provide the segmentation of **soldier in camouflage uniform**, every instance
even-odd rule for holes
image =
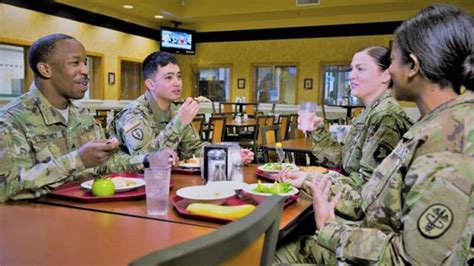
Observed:
[[[351,93],[359,98],[365,104],[366,108],[358,117],[353,120],[351,129],[345,139],[343,144],[337,142],[331,134],[321,126],[311,132],[311,136],[313,143],[313,152],[319,163],[328,167],[342,167],[343,175],[333,176],[334,184],[333,188],[334,192],[343,191],[343,200],[338,203],[337,210],[339,215],[356,220],[360,218],[360,210],[353,211],[352,204],[360,204],[360,190],[372,175],[374,170],[392,151],[402,136],[412,124],[399,104],[393,97],[390,89],[391,81],[388,69],[390,62],[390,50],[379,45],[360,49],[353,57],[349,78],[351,85]],[[316,118],[316,123],[320,125],[323,119]]]
[[[29,63],[36,77],[29,91],[0,109],[0,180],[0,201],[37,198],[66,182],[109,172],[139,171],[143,169],[144,156],[130,156],[117,151],[118,140],[106,140],[101,129],[87,110],[76,105],[71,99],[81,99],[88,88],[89,80],[84,47],[72,37],[61,34],[53,34],[40,39],[31,46],[29,53]]]
[[[167,52],[154,52],[145,59],[142,66],[147,92],[125,108],[115,117],[110,126],[111,134],[116,136],[124,144],[126,151],[130,154],[141,154],[156,151],[161,148],[170,148],[178,152],[180,158],[189,158],[194,155],[200,156],[202,152],[202,147],[210,143],[202,141],[191,123],[199,109],[198,103],[191,98],[187,98],[179,108],[172,102],[181,96],[182,84],[180,67],[175,57]],[[241,153],[243,160],[247,163],[253,160],[253,152],[243,149]]]
[[[305,183],[312,192],[316,224],[319,229],[314,236],[300,238],[298,242],[282,247],[277,251],[276,262],[305,262],[334,264],[338,261],[365,264],[375,264],[460,265],[474,262],[473,251],[474,198],[473,194],[474,174],[474,43],[474,22],[472,17],[455,7],[444,5],[434,5],[421,11],[413,18],[405,22],[397,29],[392,54],[392,64],[389,69],[396,87],[396,95],[402,99],[416,102],[422,117],[403,137],[392,153],[380,164],[362,191],[362,208],[365,218],[359,222],[336,221],[334,209],[339,194],[329,201],[330,182],[328,177],[314,179]],[[465,86],[466,92],[459,96],[461,84]]]

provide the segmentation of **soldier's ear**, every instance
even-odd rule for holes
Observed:
[[[420,63],[416,55],[412,53],[410,53],[409,56],[411,63],[410,69],[408,73],[408,77],[411,78],[412,78],[417,74],[420,72]]]
[[[51,68],[51,66],[47,63],[43,62],[39,62],[37,65],[37,68],[39,72],[43,78],[51,78],[52,73]]]
[[[150,79],[146,79],[145,82],[146,87],[151,90],[153,90],[154,86],[154,81]]]
[[[390,83],[391,79],[391,76],[388,70],[389,69],[387,69],[383,71],[382,74],[382,82],[383,84],[387,84]]]

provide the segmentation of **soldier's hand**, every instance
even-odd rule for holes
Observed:
[[[247,149],[241,149],[240,151],[241,159],[243,164],[250,164],[254,159],[254,153],[251,151]]]
[[[113,138],[108,140],[97,140],[88,142],[83,145],[79,148],[78,152],[83,163],[86,168],[90,168],[98,166],[102,164],[109,159],[118,148],[120,143],[117,139]]]
[[[150,167],[159,166],[157,165],[162,165],[162,160],[168,160],[168,163],[172,166],[177,166],[179,162],[179,160],[178,156],[175,151],[170,148],[165,148],[161,150],[153,153],[149,153],[149,159]]]
[[[320,117],[316,116],[314,116],[311,127],[312,127],[312,130],[323,126],[324,124],[324,119]],[[299,115],[297,120],[298,124],[298,129],[302,130],[300,131],[306,131],[302,129],[302,120],[301,122]]]
[[[307,173],[302,171],[293,171],[291,172],[286,168],[279,171],[279,175],[278,179],[281,181],[286,182],[290,182],[293,186],[297,188],[301,188],[303,184],[307,177]]]
[[[194,100],[190,97],[188,97],[184,102],[179,109],[177,113],[177,115],[183,125],[188,125],[194,118],[199,110],[199,104]]]
[[[305,184],[311,188],[312,192],[313,202],[313,206],[316,224],[317,228],[320,229],[323,227],[325,222],[329,220],[335,220],[335,207],[341,196],[341,192],[338,192],[330,201],[329,198],[331,193],[330,192],[332,184],[330,178],[326,175],[321,178],[315,178],[310,182],[305,180]]]

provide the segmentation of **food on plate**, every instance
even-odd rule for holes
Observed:
[[[295,164],[289,163],[282,163],[270,162],[272,163],[267,163],[261,166],[261,169],[265,170],[278,171],[282,169],[287,169],[291,171],[295,171],[299,169]]]
[[[259,193],[276,194],[287,193],[292,191],[293,187],[291,183],[289,182],[278,182],[276,181],[271,187],[266,185],[263,185],[261,181],[259,180],[257,186],[251,191]]]
[[[136,182],[132,180],[120,177],[116,177],[112,179],[112,181],[114,184],[116,189],[119,189],[131,187],[136,185]]]
[[[192,203],[185,209],[194,214],[203,215],[218,218],[235,220],[243,217],[252,212],[256,208],[254,205],[248,204],[241,205],[235,206],[223,206],[214,204],[202,203]]]
[[[318,166],[302,166],[301,165],[300,170],[307,172],[318,172],[322,174],[326,174],[330,171],[324,167]]]
[[[106,197],[113,196],[115,193],[115,185],[113,181],[109,178],[103,177],[98,177],[100,178],[96,178],[92,184],[92,189],[91,191],[94,196],[101,197]]]
[[[183,162],[187,163],[200,165],[199,164],[200,162],[200,159],[196,157],[194,157],[192,158],[187,159]]]

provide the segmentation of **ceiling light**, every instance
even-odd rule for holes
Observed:
[[[158,19],[162,19],[165,17],[162,15],[155,15],[154,18]]]
[[[126,9],[132,9],[135,7],[132,5],[123,5],[123,8]]]

